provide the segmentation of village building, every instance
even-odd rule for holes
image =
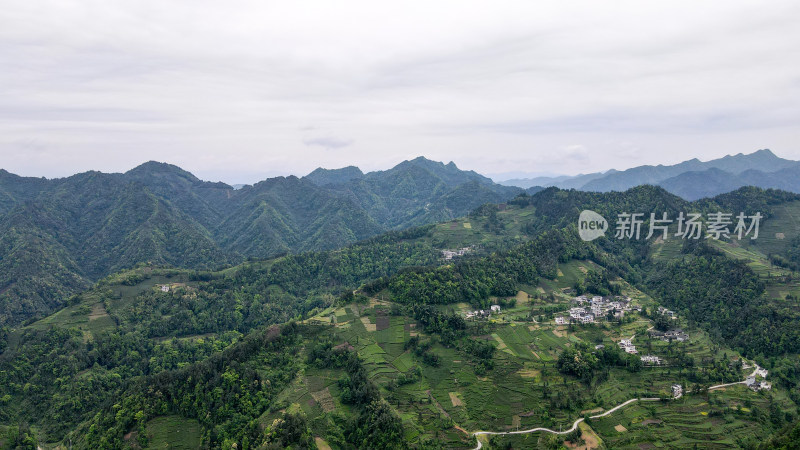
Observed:
[[[574,307],[569,310],[569,314],[571,318],[578,319],[584,314],[586,313],[586,309],[579,307]]]
[[[441,251],[443,256],[445,260],[451,260],[456,257],[464,256],[467,253],[473,249],[470,247],[466,247],[455,250],[448,250],[446,249]]]
[[[499,313],[501,309],[502,308],[498,305],[491,305],[490,309],[491,309],[492,312],[496,312]]]
[[[641,356],[640,360],[641,359],[642,363],[647,364],[654,365],[658,365],[662,364],[663,361],[658,357],[653,355],[644,355],[646,356]]]
[[[563,325],[567,324],[567,322],[565,318],[561,316],[555,318],[555,323],[558,325]]]
[[[659,314],[667,316],[673,319],[677,319],[677,316],[675,312],[671,310],[665,308],[661,306],[659,306],[657,310]]]
[[[624,350],[625,352],[630,354],[634,354],[638,353],[634,345],[633,345],[631,340],[627,339],[622,339],[618,344],[620,348]]]
[[[581,295],[581,296],[576,297],[571,300],[575,303],[579,304],[583,304],[588,303],[588,299],[585,295]]]
[[[657,330],[650,330],[649,334],[652,338],[657,339],[664,341],[671,341],[686,342],[689,340],[689,336],[681,329],[674,329],[666,332],[662,332]]]

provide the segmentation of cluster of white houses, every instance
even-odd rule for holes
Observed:
[[[747,386],[755,391],[762,390],[771,390],[771,384],[765,380],[757,380],[756,377],[766,378],[768,373],[769,372],[765,369],[757,366],[757,367],[753,374],[745,379],[745,383]]]
[[[679,328],[663,332],[655,330],[650,330],[649,335],[653,338],[668,342],[671,341],[685,342],[689,340],[689,336]]]
[[[650,365],[661,365],[664,361],[660,358],[658,356],[650,355],[644,355],[646,356],[641,356],[641,359],[642,363]]]
[[[771,390],[771,384],[765,380],[756,380],[755,376],[751,376],[746,379],[745,383],[747,386],[755,391],[762,390]]]
[[[569,310],[569,318],[561,316],[555,318],[555,324],[560,325],[567,324],[571,322],[586,324],[593,323],[598,319],[612,312],[615,318],[620,319],[624,316],[625,312],[633,310],[641,311],[641,307],[631,305],[631,298],[622,296],[610,297],[595,296],[590,299],[585,294],[572,299],[572,303],[576,305]]]
[[[455,257],[463,256],[467,253],[473,248],[470,247],[466,247],[455,250],[442,250],[442,255],[445,260],[451,260]]]
[[[637,354],[638,352],[636,348],[633,344],[631,339],[622,339],[618,344],[621,349],[627,353],[632,354]],[[665,361],[661,358],[657,356],[651,355],[644,355],[640,357],[643,364],[650,365],[662,365]]]
[[[484,318],[488,317],[492,313],[499,313],[502,308],[498,305],[491,305],[489,310],[478,310],[470,311],[466,313],[466,319],[480,318]]]

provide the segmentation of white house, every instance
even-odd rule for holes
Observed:
[[[584,308],[578,307],[574,307],[569,310],[569,316],[575,319],[580,319],[586,312]]]
[[[638,352],[637,351],[631,340],[627,339],[623,339],[617,344],[627,353],[631,354],[635,354]]]
[[[555,318],[555,323],[558,325],[563,325],[567,323],[566,319],[564,317],[560,316]]]
[[[652,355],[644,355],[646,356],[641,356],[641,361],[646,364],[649,364],[660,365],[662,361],[659,357]]]
[[[164,292],[168,292],[169,290],[169,285],[161,285],[160,288],[161,291]]]
[[[501,308],[499,305],[491,305],[491,307],[490,307],[492,312],[500,312]]]
[[[583,304],[588,302],[588,300],[586,296],[584,295],[583,295],[573,298],[573,302],[580,304]]]

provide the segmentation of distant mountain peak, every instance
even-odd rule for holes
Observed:
[[[154,161],[151,160],[140,165],[126,172],[126,175],[137,176],[157,176],[172,175],[187,179],[194,182],[200,180],[189,172],[175,165],[167,163]]]
[[[322,186],[330,184],[342,184],[354,179],[363,178],[364,174],[358,167],[352,165],[337,169],[327,169],[320,167],[316,169],[304,177],[303,178],[319,186]]]

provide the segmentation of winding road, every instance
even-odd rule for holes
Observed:
[[[561,431],[557,431],[541,427],[523,430],[503,432],[479,431],[472,433],[476,437],[480,435],[507,435],[524,434],[542,431],[545,432],[562,435],[570,433],[576,430],[579,424],[584,421],[584,418],[579,418],[573,423],[572,427],[567,430]],[[592,419],[600,418],[613,413],[619,409],[638,401],[657,401],[662,400],[659,398],[633,398],[603,413],[589,417]],[[474,450],[478,450],[482,448],[482,442],[477,440],[478,445]]]
[[[484,431],[478,431],[471,434],[476,437],[477,447],[473,450],[480,450],[482,447],[482,442],[477,437],[480,435],[509,435],[524,434],[536,432],[547,432],[559,435],[563,435],[575,431],[584,418],[580,418],[575,421],[570,429],[562,431],[557,431],[546,428],[540,427],[524,430],[502,432]],[[591,419],[595,419],[607,416],[624,407],[632,403],[639,401],[657,401],[662,400],[659,398],[633,398],[614,407],[600,414],[589,416]],[[717,385],[709,387],[708,391],[738,384],[744,384],[747,380],[738,382]],[[761,368],[756,364],[753,371],[750,376],[754,376]],[[634,339],[632,335],[631,340]]]

